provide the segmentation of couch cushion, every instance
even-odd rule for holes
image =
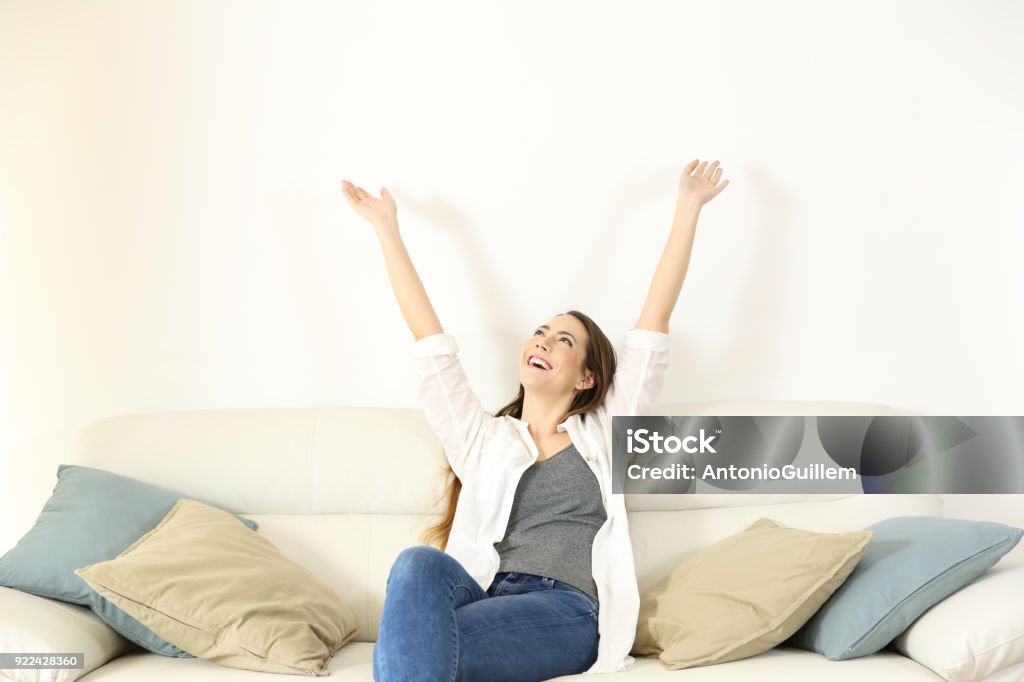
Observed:
[[[893,648],[933,670],[951,682],[970,682],[987,679],[998,672],[1024,664],[1024,566],[1019,559],[1011,562],[1008,556],[975,581],[928,609],[893,642]],[[1024,679],[1024,670],[1019,676],[1011,679]]]
[[[863,530],[843,534],[817,533],[779,526],[765,517],[746,530],[721,541],[688,559],[642,596],[636,637],[632,654],[657,654],[670,670],[730,661],[757,655],[778,644],[795,632],[843,582],[858,562],[873,534]]]
[[[942,682],[942,678],[912,660],[894,652],[881,652],[871,656],[836,664],[815,653],[782,645],[750,658],[718,665],[687,669],[685,673],[665,670],[663,664],[655,657],[640,657],[626,670],[608,677],[616,682],[680,682],[685,675],[685,682],[823,682],[862,682],[866,680],[881,682]],[[283,682],[280,675],[220,667],[202,659],[171,659],[147,653],[127,653],[88,675],[87,682],[243,682]],[[341,649],[330,661],[331,682],[366,682],[372,679],[372,643],[350,643]],[[566,680],[594,680],[593,676],[581,674],[554,678],[560,682]],[[1017,682],[1006,679],[998,682]]]
[[[192,500],[181,499],[159,524],[113,560],[87,566],[75,571],[99,592],[170,642],[195,655],[226,666],[288,674],[327,675],[326,661],[356,633],[355,617],[329,586],[281,554],[274,545],[224,512]]]
[[[1019,542],[1024,531],[1004,524],[939,517],[909,516],[886,519],[867,527],[876,533],[860,563],[846,581],[803,628],[791,638],[790,643],[821,653],[831,660],[843,660],[871,654],[882,649],[931,606],[941,601],[981,575]]]
[[[74,440],[75,461],[116,471],[135,478],[189,491],[194,497],[228,509],[244,509],[249,514],[425,513],[443,492],[445,456],[421,408],[347,407],[192,410],[125,415],[96,420],[79,431]],[[244,485],[239,482],[239,471],[245,471]],[[379,466],[383,455],[391,466]]]

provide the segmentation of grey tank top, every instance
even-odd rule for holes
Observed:
[[[597,589],[592,576],[592,546],[594,537],[607,518],[598,481],[574,445],[571,445],[545,460],[538,460],[523,473],[518,485],[504,538],[494,545],[500,557],[498,572],[513,571],[534,574],[562,581],[578,588],[597,600]]]

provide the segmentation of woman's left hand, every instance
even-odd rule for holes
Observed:
[[[694,203],[699,207],[708,202],[716,196],[729,184],[729,179],[721,183],[722,170],[719,166],[719,161],[715,160],[709,167],[706,161],[698,164],[698,159],[694,159],[683,170],[679,179],[679,195],[677,200],[679,204],[690,202]]]

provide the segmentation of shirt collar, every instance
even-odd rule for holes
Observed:
[[[556,432],[567,432],[569,423],[579,419],[579,414],[574,414],[556,426]],[[520,419],[514,419],[524,430],[528,428],[529,423]]]

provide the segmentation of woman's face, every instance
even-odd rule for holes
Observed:
[[[584,325],[572,315],[559,315],[537,328],[524,344],[521,356],[520,380],[525,390],[535,389],[556,395],[569,394],[592,387],[593,383],[593,373],[584,370],[585,352],[589,339]],[[548,368],[537,367],[538,362]]]

